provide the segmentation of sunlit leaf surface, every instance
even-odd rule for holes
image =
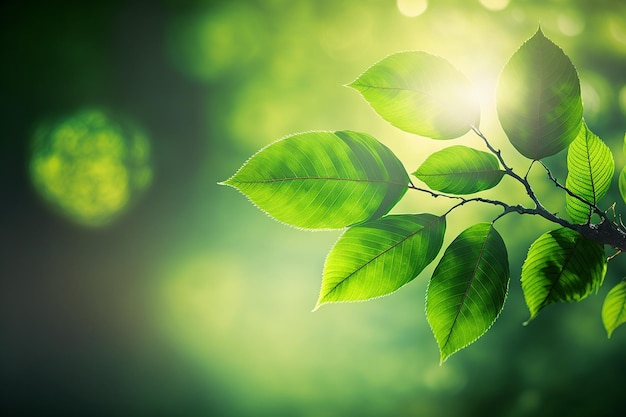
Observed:
[[[297,134],[276,142],[263,149],[249,159],[236,174],[223,183],[241,190],[257,206],[279,221],[302,228],[340,228],[384,215],[394,206],[407,190],[408,175],[400,162],[390,150],[368,134],[349,131],[325,132],[320,131]]]
[[[608,336],[610,338],[615,329],[626,322],[626,281],[622,281],[611,289],[606,296],[602,309],[602,320]]]
[[[329,254],[324,267],[322,286],[318,303],[318,307],[323,304],[331,302],[364,300],[389,294],[413,279],[436,257],[442,245],[446,224],[444,217],[438,217],[431,214],[408,214],[404,215],[391,215],[350,228],[342,235]]]
[[[504,171],[500,169],[498,161],[493,154],[476,150],[465,146],[458,145],[446,148],[429,156],[413,175],[426,183],[431,189],[452,194],[469,194],[489,189],[497,185],[504,175]]]
[[[609,189],[614,171],[614,162],[611,149],[583,123],[579,134],[569,147],[567,157],[568,174],[565,187],[591,204],[596,205]],[[593,213],[592,207],[567,193],[566,198],[566,209],[573,221],[579,223],[587,223]]]
[[[618,183],[620,193],[625,203],[626,201],[626,166],[625,166],[620,173]]]
[[[465,230],[449,245],[435,270],[428,286],[426,311],[428,320],[439,346],[442,362],[454,353],[472,343],[487,331],[496,319],[503,307],[506,298],[510,276],[507,251],[504,242],[499,234],[490,223],[479,223]]]
[[[497,89],[497,109],[499,120],[509,140],[518,151],[527,158],[538,160],[557,153],[566,148],[578,135],[582,121],[583,110],[578,73],[570,60],[560,48],[547,38],[539,29],[535,35],[523,44],[512,56],[502,72]]]
[[[599,288],[603,281],[606,271],[606,263],[603,247],[597,243],[589,240],[572,230],[565,228],[561,228],[546,233],[539,237],[531,246],[522,268],[521,280],[523,293],[531,315],[529,321],[535,318],[541,309],[550,304],[558,302],[580,301]]]
[[[623,200],[626,202],[626,166],[625,166],[620,173],[618,183],[619,190]],[[626,156],[626,133],[624,136],[623,148],[623,152]]]
[[[472,125],[477,126],[480,119],[480,107],[469,80],[446,60],[440,57],[424,52],[413,51],[393,54],[373,65],[348,86],[359,91],[379,115],[393,125],[405,131],[436,139],[450,139],[458,137],[468,132]]]

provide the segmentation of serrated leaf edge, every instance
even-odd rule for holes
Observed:
[[[507,281],[505,293],[502,305],[493,320],[485,330],[475,338],[470,341],[464,345],[459,347],[455,350],[444,356],[441,346],[439,342],[435,336],[435,338],[440,354],[440,366],[449,358],[454,354],[474,343],[488,332],[493,326],[502,312],[506,303],[508,296],[510,285],[510,272]],[[427,315],[428,286],[425,297],[424,310],[426,317]],[[430,329],[433,336],[435,333],[433,328],[429,321],[427,320]],[[496,230],[492,223],[491,230]],[[445,255],[445,249],[444,252]]]

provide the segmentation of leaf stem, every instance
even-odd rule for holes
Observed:
[[[611,261],[619,255],[623,253],[622,250],[617,250],[617,252],[612,255],[611,256],[607,258],[607,263]]]
[[[513,178],[523,185],[527,194],[535,204],[537,212],[531,214],[538,214],[543,216],[542,213],[545,212],[551,215],[551,221],[558,219],[557,223],[565,222],[565,220],[560,219],[551,213],[542,205],[531,186],[528,180],[529,173],[535,161],[532,162],[523,178],[514,172],[512,168],[508,166],[501,155],[501,151],[494,148],[482,132],[476,127],[472,125],[471,128],[485,143],[488,149],[496,156],[503,167],[506,174]]]
[[[411,189],[429,194],[434,198],[442,197],[454,200],[459,200],[459,202],[446,211],[442,216],[446,216],[455,209],[468,203],[473,202],[477,202],[503,207],[503,213],[499,215],[496,219],[501,217],[509,213],[515,212],[521,214],[537,214],[534,209],[527,208],[520,205],[510,205],[502,201],[489,199],[480,197],[467,198],[460,196],[438,193],[431,190],[414,186],[412,183],[407,187]]]
[[[551,212],[544,207],[535,193],[528,179],[528,175],[532,167],[536,161],[533,161],[529,167],[525,177],[523,179],[509,167],[501,156],[501,151],[494,148],[480,130],[474,126],[470,127],[485,143],[488,149],[497,157],[504,169],[506,174],[518,181],[524,186],[527,194],[531,199],[535,205],[535,209],[529,209],[522,206],[504,206],[506,211],[496,218],[497,219],[511,212],[517,212],[521,214],[527,214],[538,215],[549,221],[557,224],[561,226],[575,231],[587,238],[603,245],[606,244],[626,253],[626,230],[616,223],[609,220],[605,213],[594,205],[590,205],[601,218],[600,224],[573,224]],[[556,181],[548,169],[549,177],[556,185],[577,198],[581,198],[572,193]]]
[[[553,175],[551,171],[547,165],[541,161],[539,162],[543,167],[546,171],[548,177],[555,185],[557,187],[563,190],[570,196],[578,200],[584,204],[588,206],[597,214],[601,217],[602,221],[609,221],[606,215],[600,208],[586,200],[574,193],[565,186],[558,182],[558,181]],[[589,223],[591,219],[589,217],[588,221]]]

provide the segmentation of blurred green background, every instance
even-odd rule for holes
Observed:
[[[626,330],[618,329],[609,342],[600,319],[601,303],[608,289],[626,274],[625,259],[614,260],[601,293],[577,304],[550,306],[526,328],[520,324],[528,318],[519,283],[520,267],[529,244],[541,233],[554,227],[538,219],[509,215],[497,224],[508,246],[512,275],[509,296],[501,317],[484,337],[440,366],[437,347],[424,316],[424,296],[430,269],[395,294],[365,303],[329,305],[311,314],[318,294],[324,258],[340,232],[302,232],[272,221],[232,189],[217,186],[258,149],[286,135],[309,130],[352,129],[371,133],[397,153],[411,173],[433,150],[459,143],[482,146],[472,135],[445,144],[403,133],[383,122],[355,92],[343,87],[376,61],[398,50],[425,50],[447,58],[473,81],[484,100],[481,128],[513,167],[524,172],[528,165],[505,140],[495,116],[493,95],[498,75],[508,58],[539,27],[570,56],[580,72],[587,123],[612,147],[618,170],[625,165],[621,142],[626,128],[626,3],[622,1],[508,0],[345,0],[111,1],[7,1],[0,6],[0,82],[2,215],[0,219],[0,410],[5,415],[257,416],[622,416],[626,366]],[[468,225],[493,218],[494,209],[471,206],[450,215],[447,242]],[[442,213],[450,203],[410,194],[393,210]],[[534,168],[532,175],[542,199],[556,211],[563,210],[563,195],[545,180],[545,174]],[[525,197],[518,186],[506,181],[490,194],[514,202]],[[548,161],[555,173],[564,181],[564,152]],[[605,199],[623,213],[626,207],[616,192]]]

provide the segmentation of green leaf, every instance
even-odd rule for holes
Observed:
[[[528,321],[534,319],[542,308],[550,304],[558,302],[569,302],[582,300],[601,286],[606,272],[606,262],[603,246],[597,243],[587,239],[571,229],[561,228],[546,233],[541,236],[532,244],[522,267],[521,282],[525,300],[531,315]]]
[[[438,217],[431,214],[406,214],[404,215],[391,215],[349,228],[340,238],[330,252],[325,263],[321,290],[316,309],[323,304],[335,302],[366,300],[393,292],[413,279],[436,257],[442,245],[446,224],[444,217]]]
[[[601,198],[606,194],[610,186],[615,166],[611,151],[608,146],[583,123],[579,134],[569,147],[567,157],[568,175],[566,181],[566,187],[575,194],[595,206]],[[568,194],[566,194],[566,210],[575,223],[588,223],[594,211],[591,206]]]
[[[402,164],[390,150],[368,134],[349,131],[326,132],[320,131],[294,135],[278,141],[261,150],[249,159],[234,176],[222,183],[239,189],[257,206],[279,221],[298,227],[311,229],[328,228],[340,228],[383,216],[399,201],[408,188],[408,176]]]
[[[622,281],[611,289],[605,298],[602,310],[602,320],[609,339],[610,338],[614,330],[622,324],[626,322],[626,281]]]
[[[445,59],[424,52],[410,51],[393,54],[383,59],[368,69],[348,86],[358,90],[380,116],[394,126],[407,132],[436,139],[450,139],[458,137],[469,131],[472,126],[478,126],[480,118],[480,106],[468,79]]]
[[[619,178],[618,184],[620,193],[624,202],[626,202],[626,167],[624,167],[620,173]]]
[[[489,153],[480,151],[461,145],[446,148],[429,156],[413,175],[421,180],[434,190],[452,194],[470,194],[489,189],[498,184],[505,172],[499,168],[499,164],[495,156]]]
[[[626,202],[626,167],[623,167],[621,172],[620,172],[618,184],[619,190],[621,195],[624,202]],[[626,133],[624,136],[623,148],[623,152],[626,156]]]
[[[524,43],[509,60],[502,72],[497,89],[497,109],[499,120],[509,140],[520,153],[528,158],[536,160],[558,153],[567,147],[578,135],[582,121],[583,111],[579,80],[576,69],[566,54],[556,45],[544,36],[539,28],[534,36]]]
[[[490,223],[479,223],[465,230],[449,245],[434,272],[428,287],[426,307],[427,317],[438,344],[441,356],[441,362],[445,361],[449,356],[472,343],[486,332],[494,322],[502,310],[507,294],[510,277],[507,250],[502,238]]]

